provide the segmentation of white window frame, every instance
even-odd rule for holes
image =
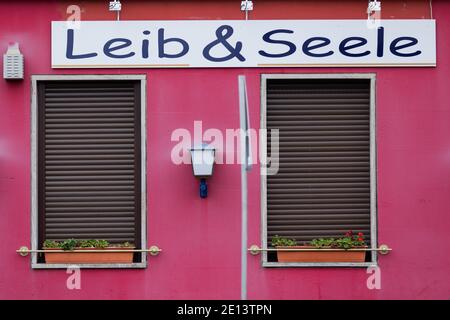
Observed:
[[[140,81],[141,97],[141,159],[141,246],[144,250],[147,246],[147,227],[146,223],[147,219],[146,182],[146,81],[146,75],[32,75],[31,80],[31,95],[32,99],[31,106],[31,250],[39,250],[38,239],[38,182],[37,170],[38,160],[38,123],[37,110],[38,106],[37,87],[38,82],[43,81],[68,81],[81,80],[85,81],[94,80],[100,81],[113,80],[122,81],[131,80]],[[147,255],[144,251],[141,255],[141,262],[137,263],[88,264],[79,264],[80,268],[147,268]],[[67,268],[70,264],[53,264],[37,263],[37,253],[31,252],[31,269],[56,269]]]
[[[370,197],[371,249],[375,249],[378,247],[377,232],[377,188],[376,147],[376,73],[333,73],[329,74],[261,74],[261,107],[260,126],[264,133],[267,128],[266,122],[267,104],[266,98],[267,96],[267,80],[272,79],[366,79],[370,80]],[[262,251],[261,263],[263,267],[376,267],[378,264],[378,256],[377,251],[371,251],[371,261],[362,263],[337,262],[335,263],[292,263],[270,262],[267,259],[268,256],[267,251]],[[267,179],[266,175],[261,175],[261,230],[262,248],[268,248],[267,237]],[[267,159],[267,149],[262,150],[263,159]]]

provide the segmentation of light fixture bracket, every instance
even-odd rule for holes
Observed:
[[[215,160],[215,148],[207,145],[208,144],[201,144],[200,146],[196,146],[190,149],[192,167],[194,176],[200,180],[200,185],[199,194],[201,198],[206,198],[208,194],[208,187],[206,181],[206,179],[212,176],[213,172],[213,168]]]
[[[113,0],[115,1],[110,1],[109,4],[109,11],[121,11],[122,6],[119,0]]]
[[[381,10],[381,2],[376,0],[371,0],[368,4],[367,13],[370,15],[376,12],[380,12]]]
[[[245,1],[241,1],[241,11],[253,11],[253,1],[243,0]]]

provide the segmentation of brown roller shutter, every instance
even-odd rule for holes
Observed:
[[[339,237],[349,230],[364,233],[366,240],[370,240],[370,79],[268,79],[267,84],[267,129],[279,129],[280,140],[279,153],[279,170],[278,174],[267,177],[267,226],[269,245],[274,235],[287,236],[302,242],[321,237]],[[268,156],[277,156],[270,154],[271,143],[268,138]]]
[[[140,247],[140,175],[141,159],[140,136],[140,84],[136,81],[46,81],[38,83],[38,167],[39,245],[46,239],[61,240],[70,238],[81,239],[104,239],[114,243],[129,241]]]

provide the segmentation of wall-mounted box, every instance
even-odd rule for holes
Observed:
[[[6,54],[3,55],[3,75],[4,79],[24,79],[24,58],[19,49],[19,43],[9,44]]]

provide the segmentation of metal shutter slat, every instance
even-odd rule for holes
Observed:
[[[369,80],[357,79],[326,80],[322,79],[270,79],[267,83],[267,109],[266,120],[268,132],[267,151],[273,165],[279,165],[278,175],[267,176],[267,227],[269,244],[273,235],[287,236],[304,242],[319,237],[337,237],[351,229],[365,234],[366,240],[370,240],[370,90]],[[279,129],[279,151],[271,154],[270,129]]]
[[[106,167],[107,167],[112,164],[122,165],[127,164],[131,164],[133,163],[133,159],[114,159],[110,160],[88,159],[79,159],[75,160],[47,160],[47,163],[56,167],[61,167],[65,165],[67,166],[70,165],[86,165],[93,166],[97,164],[101,164],[104,163]]]
[[[56,189],[59,191],[51,191],[47,189],[46,195],[48,200],[51,197],[70,197],[87,196],[91,196],[92,194],[92,190],[86,191],[61,191],[60,189]],[[102,188],[97,188],[97,190],[95,190],[95,196],[102,195],[112,196],[117,195],[117,196],[124,195],[134,195],[134,193],[133,189],[128,189],[131,191],[126,191],[125,188],[120,188],[121,190],[116,191],[110,190],[106,191],[102,191],[101,192]]]
[[[48,218],[55,218],[68,219],[65,221],[70,221],[70,219],[75,218],[91,219],[89,218],[98,219],[104,219],[105,217],[110,218],[118,217],[122,218],[133,217],[135,212],[132,210],[127,211],[120,208],[120,210],[116,211],[111,210],[110,212],[94,211],[96,212],[90,211],[82,211],[60,212],[47,212],[45,216]]]
[[[321,199],[321,203],[325,199],[331,199],[340,198],[338,199],[347,198],[352,198],[350,199],[368,197],[371,195],[368,193],[323,193],[321,194],[302,194],[302,196],[300,200],[315,199]],[[283,194],[271,193],[268,197],[268,198],[273,199],[297,199],[298,195],[294,193],[295,194]]]
[[[86,192],[97,191],[98,194],[102,194],[102,192],[108,192],[113,193],[115,192],[110,190],[123,190],[118,192],[130,191],[134,192],[134,187],[132,186],[115,185],[111,186],[96,184],[95,185],[75,186],[47,186],[46,191],[47,189],[47,194],[54,194],[57,192],[63,195],[65,192],[76,193],[76,191],[84,191]]]
[[[89,222],[119,222],[124,221],[122,222],[134,221],[133,217],[121,217],[95,217],[91,218],[85,217],[73,217],[69,218],[65,217],[47,217],[47,222],[50,223],[56,223],[61,222],[65,223],[69,221],[72,222],[82,222],[80,223]]]
[[[346,219],[340,218],[333,220],[331,217],[327,219],[326,224],[329,225],[338,224],[336,225],[347,224],[366,224],[366,221],[364,217],[359,219],[352,216],[351,219]],[[292,225],[300,225],[298,224],[304,225],[308,224],[309,225],[325,225],[324,221],[321,219],[297,219],[290,216],[289,221]],[[283,219],[278,217],[274,217],[269,219],[271,223],[271,226],[281,225],[282,226],[286,224],[287,219]]]
[[[47,196],[46,199],[46,203],[62,202],[66,203],[66,201],[73,201],[77,200],[82,201],[86,201],[87,199],[91,201],[98,201],[102,200],[103,201],[108,200],[115,201],[113,202],[120,200],[129,200],[133,201],[134,199],[134,192],[130,195],[125,195],[126,193],[121,192],[120,195],[115,194],[117,195],[106,196],[100,195],[100,196],[95,193],[97,195],[89,195],[85,194],[81,196],[76,196],[72,195],[64,197],[62,196],[56,196],[58,197],[51,196]]]
[[[102,144],[98,143],[100,144],[77,144],[55,145],[50,145],[52,144],[47,145],[45,149],[51,150],[54,149],[70,150],[71,149],[100,149],[104,148],[113,149],[121,149],[125,151],[125,152],[129,152],[133,150],[134,146],[134,144],[127,143],[125,144],[115,143],[114,145],[113,143],[109,144]]]
[[[69,215],[73,212],[101,212],[105,213],[110,212],[127,212],[134,211],[136,207],[132,206],[120,206],[114,205],[116,206],[109,206],[95,207],[91,206],[81,207],[71,207],[63,208],[59,207],[53,208],[47,208],[46,213],[55,213],[57,214],[62,213],[66,213]]]
[[[121,180],[117,179],[111,180],[106,180],[98,181],[98,178],[94,177],[90,180],[82,181],[73,180],[75,181],[46,181],[46,185],[53,188],[48,190],[55,190],[55,188],[72,188],[81,186],[86,187],[100,188],[105,189],[109,186],[110,187],[129,186],[131,179],[124,178]],[[65,190],[61,189],[59,190]]]

